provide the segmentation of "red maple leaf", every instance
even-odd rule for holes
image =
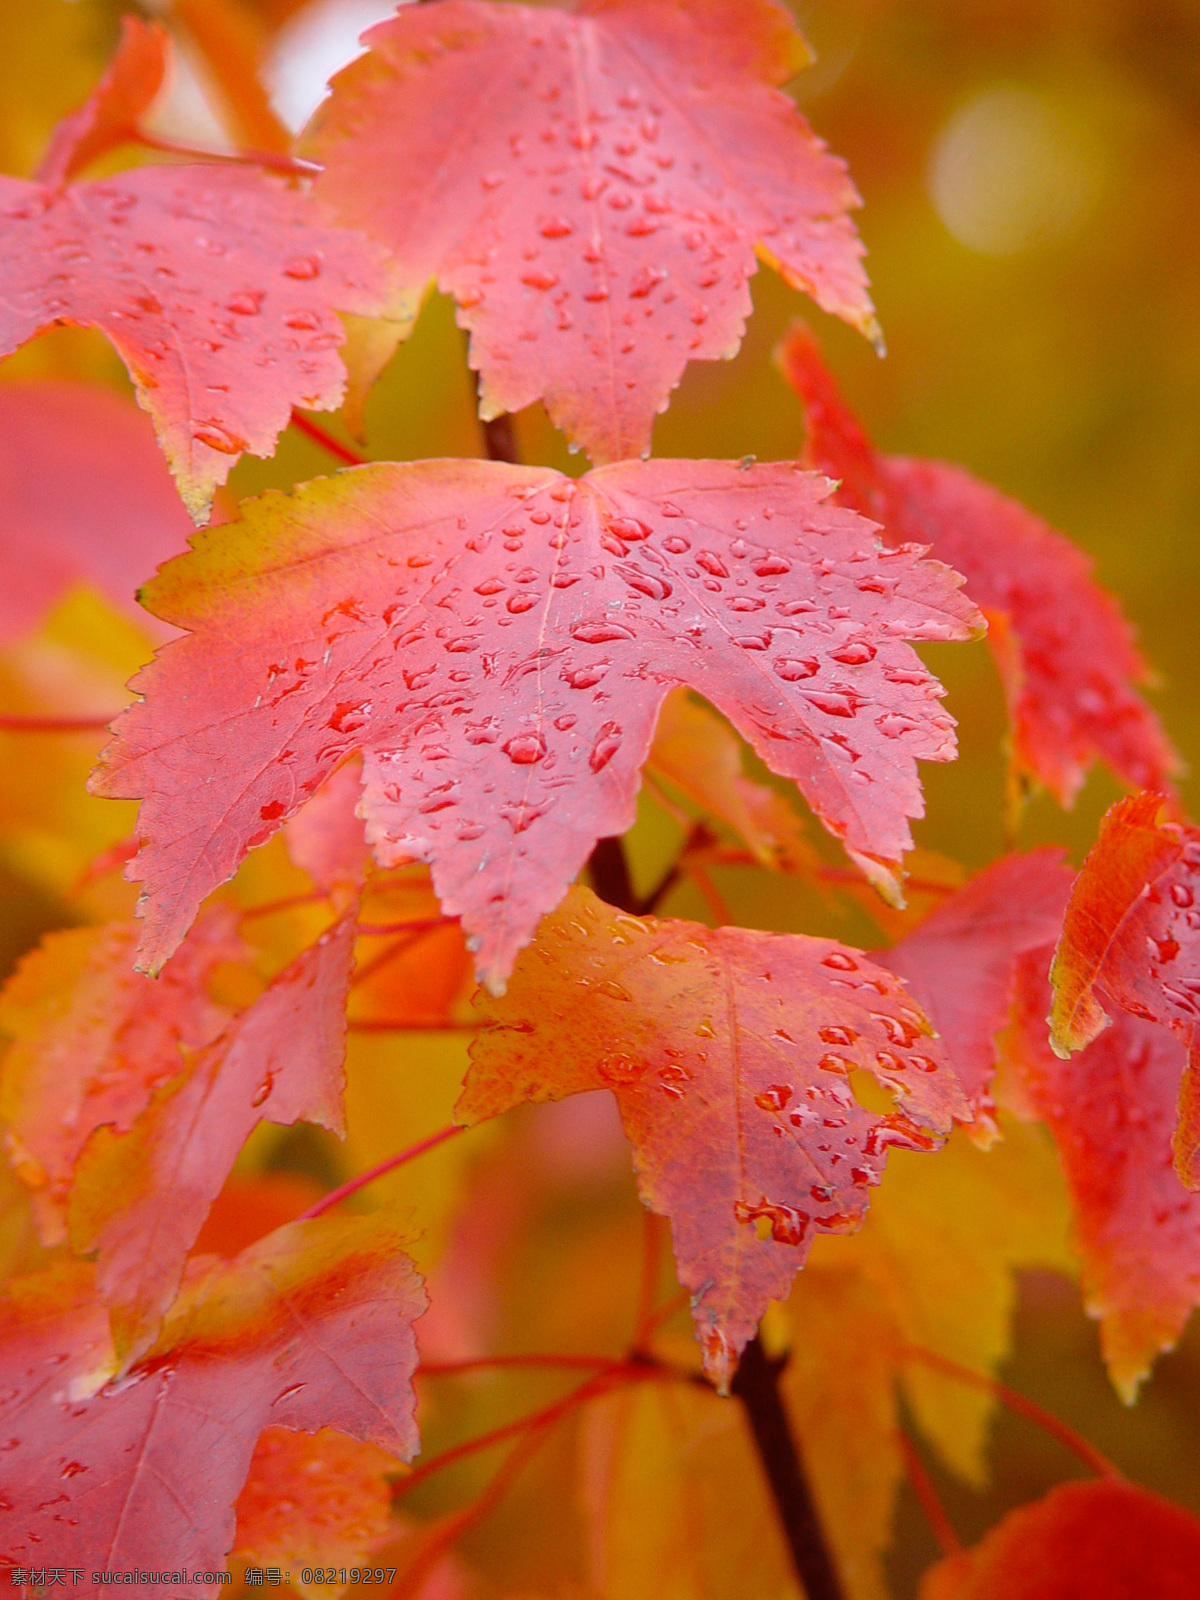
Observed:
[[[35,1190],[39,1227],[46,1244],[60,1243],[66,1236],[66,1207],[76,1161],[94,1130],[102,1125],[127,1133],[145,1108],[154,1090],[182,1071],[181,1047],[195,1051],[215,1039],[229,1019],[229,1011],[209,998],[208,983],[218,966],[245,955],[230,908],[217,905],[201,916],[156,983],[133,969],[138,927],[128,922],[50,933],[38,948],[25,956],[0,995],[0,1026],[12,1041],[0,1069],[0,1106],[8,1155],[20,1177]]]
[[[139,624],[163,637],[169,633],[135,604],[135,589],[157,565],[184,549],[191,526],[157,448],[149,422],[132,403],[103,388],[77,383],[43,381],[0,384],[0,499],[5,511],[0,537],[0,640],[8,640],[31,629],[72,584],[85,580]]]
[[[1180,1119],[1175,1138],[1176,1167],[1187,1186],[1200,1189],[1200,828],[1166,819],[1163,795],[1150,793],[1125,798],[1109,810],[1072,891],[1051,975],[1055,992],[1051,1020],[1053,1046],[1064,1052],[1079,1049],[1097,1036],[1111,1018],[1105,1004],[1173,1029],[1188,1050],[1188,1064],[1180,1090]]]
[[[155,1095],[129,1131],[97,1127],[77,1163],[68,1211],[70,1242],[78,1252],[97,1251],[97,1287],[110,1306],[118,1355],[129,1361],[148,1348],[180,1283],[185,1260],[247,1137],[262,1120],[287,1125],[303,1118],[342,1134],[346,1003],[355,927],[353,910],[274,979],[263,995]]]
[[[190,630],[134,680],[144,700],[126,712],[93,780],[96,793],[141,797],[141,854],[129,870],[145,883],[143,960],[153,969],[170,953],[204,897],[354,749],[363,749],[368,837],[381,864],[428,858],[441,902],[475,938],[482,979],[499,986],[542,915],[559,901],[598,839],[631,825],[638,779],[664,695],[679,681],[695,686],[733,722],[775,772],[795,779],[814,808],[874,877],[887,882],[911,842],[906,817],[922,812],[915,760],[951,757],[953,723],[936,705],[940,690],[904,639],[965,638],[977,618],[952,572],[906,548],[881,551],[861,518],[824,504],[827,482],[794,466],[682,461],[618,464],[573,481],[555,472],[487,461],[372,465],[242,505],[242,521],[198,535],[194,552],[168,565],[142,596],[158,615]]]
[[[110,1593],[92,1580],[94,1569],[186,1572],[222,1569],[235,1537],[235,1505],[260,1434],[271,1425],[312,1432],[328,1425],[410,1460],[417,1445],[411,1377],[417,1358],[412,1323],[426,1306],[420,1278],[401,1249],[406,1237],[388,1218],[379,1214],[289,1224],[229,1262],[198,1261],[154,1349],[126,1377],[114,1381],[103,1308],[92,1292],[91,1268],[62,1266],[11,1283],[0,1305],[0,1343],[6,1380],[0,1403],[0,1501],[6,1513],[0,1535],[0,1566],[84,1568],[80,1598]]]
[[[1143,1596],[1157,1600],[1193,1600],[1200,1557],[1200,1522],[1186,1510],[1148,1491],[1116,1477],[1058,1485],[1041,1500],[1008,1513],[974,1548],[948,1556],[927,1572],[921,1583],[920,1600],[1130,1600]]]
[[[784,1299],[818,1232],[850,1232],[860,1224],[891,1145],[931,1151],[969,1106],[928,1024],[899,981],[864,956],[831,940],[636,918],[612,910],[584,889],[576,889],[519,960],[506,995],[484,1006],[485,1029],[471,1046],[472,1065],[455,1115],[472,1123],[515,1106],[608,1087],[616,1096],[647,1206],[670,1218],[680,1283],[692,1291],[693,1313],[708,1373],[724,1388],[770,1299]],[[854,1071],[868,1070],[900,1103],[893,1113],[872,1112],[858,1102],[847,1080]]]
[[[914,931],[888,949],[875,953],[874,959],[901,977],[937,1028],[949,1061],[980,1116],[987,1117],[993,1108],[989,1091],[996,1060],[995,1035],[1006,1024],[1016,961],[1024,952],[1047,948],[1058,935],[1073,876],[1059,849],[1046,848],[1023,855],[1009,855],[985,868],[926,917]]]
[[[1000,671],[1009,708],[1015,765],[1067,805],[1073,800],[1097,756],[1133,787],[1165,788],[1180,765],[1156,717],[1132,686],[1149,676],[1116,601],[1092,579],[1090,559],[1026,508],[958,467],[936,461],[878,455],[839,394],[812,335],[802,325],[793,330],[779,352],[784,373],[804,403],[808,433],[802,460],[840,480],[838,500],[881,522],[888,541],[918,541],[965,576],[968,593],[989,618],[989,642]]]
[[[859,201],[842,162],[831,156],[778,88],[808,62],[807,50],[783,7],[764,0],[588,0],[569,11],[461,0],[401,8],[365,36],[371,52],[336,77],[331,97],[317,113],[307,147],[326,167],[316,189],[347,219],[384,241],[397,257],[402,285],[416,303],[433,281],[457,299],[481,381],[481,411],[486,418],[544,399],[552,418],[598,462],[647,452],[653,421],[690,360],[727,358],[736,352],[751,305],[747,281],[761,256],[823,307],[878,337],[850,211]]]
[[[380,314],[391,304],[389,275],[378,247],[351,230],[333,225],[315,201],[286,180],[246,167],[213,163],[139,167],[100,181],[67,184],[75,167],[128,136],[126,99],[114,77],[142,37],[127,30],[117,63],[86,105],[59,127],[37,181],[0,176],[0,356],[9,354],[45,328],[62,323],[98,326],[119,351],[155,428],[188,510],[201,521],[241,451],[269,456],[295,405],[326,410],[341,404],[346,372],[336,351],[346,337],[336,311]]]
[[[1100,1321],[1103,1350],[1113,1381],[1128,1402],[1156,1356],[1174,1346],[1193,1306],[1200,1303],[1200,1197],[1183,1188],[1172,1163],[1172,1136],[1185,1060],[1185,1048],[1168,1030],[1124,1013],[1080,1052],[1064,1060],[1052,1053],[1045,1020],[1052,1000],[1047,974],[1050,948],[1020,957],[1006,1054],[1031,1109],[1048,1123],[1057,1144],[1072,1202],[1087,1308]]]

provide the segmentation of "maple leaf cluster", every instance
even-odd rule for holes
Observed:
[[[1141,689],[1148,675],[1120,610],[1064,535],[956,466],[878,454],[837,389],[812,333],[797,323],[778,356],[807,416],[797,461],[653,459],[650,430],[689,362],[730,357],[742,340],[757,262],[878,343],[848,175],[781,89],[806,61],[804,42],[775,0],[588,0],[570,9],[433,0],[375,26],[295,145],[217,156],[170,146],[148,120],[171,65],[167,28],[132,16],[90,97],[56,126],[34,176],[0,178],[0,356],[55,326],[98,328],[123,361],[137,401],[78,378],[0,382],[5,736],[29,739],[28,792],[0,792],[4,848],[75,912],[25,953],[0,995],[0,1116],[9,1171],[0,1201],[0,1564],[26,1589],[44,1566],[160,1570],[330,1570],[378,1568],[410,1596],[471,1593],[458,1547],[564,1421],[575,1427],[596,1594],[630,1594],[621,1559],[712,1593],[703,1543],[629,1542],[643,1496],[678,1531],[714,1482],[745,1498],[752,1433],[784,1520],[746,1558],[764,1595],[815,1583],[777,1473],[806,1459],[830,1592],[875,1600],[903,1458],[899,1405],[951,1469],[980,1477],[992,1371],[1006,1349],[1016,1267],[1078,1269],[1114,1384],[1128,1399],[1200,1300],[1200,837],[1171,788],[1179,763]],[[612,1096],[649,1221],[635,1337],[621,1355],[489,1355],[460,1333],[547,1180],[530,1152],[462,1134],[517,1107],[607,1091]],[[433,287],[455,300],[485,422],[536,403],[594,465],[580,477],[507,459],[372,461],[236,503],[224,485],[242,453],[270,456],[295,413],[341,409],[348,428]],[[954,759],[954,724],[915,645],[986,634],[1009,706],[1014,799],[1038,786],[1067,806],[1097,760],[1128,786],[1078,875],[1055,848],[1009,853],[968,880],[912,843],[924,807],[918,762]],[[1029,1573],[1075,1574],[1091,1595],[1192,1593],[1200,1526],[1093,1457],[1097,1482],[1060,1488],[926,1574],[925,1600],[1057,1596]],[[537,1364],[588,1369],[568,1396],[420,1462],[414,1377]],[[711,874],[735,866],[872,917],[883,947],[733,925]],[[514,1453],[468,1508],[410,1521],[394,1505],[445,1464],[513,1437]],[[683,838],[658,887],[638,895],[618,840],[635,825],[640,790]],[[275,137],[254,86],[218,50],[236,113]],[[682,884],[706,899],[714,925],[656,914]],[[663,1218],[682,1298],[659,1304]],[[195,45],[225,8],[178,7]],[[597,1244],[596,1275],[629,1256],[617,1234]],[[350,462],[357,453],[303,415],[297,424]],[[687,1300],[696,1345],[670,1330]]]

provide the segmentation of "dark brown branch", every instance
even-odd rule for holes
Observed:
[[[487,455],[490,460],[519,464],[520,458],[516,443],[512,416],[508,413],[502,413],[496,417],[486,421],[480,420]]]
[[[797,1572],[808,1600],[845,1600],[844,1592],[821,1527],[800,1454],[779,1389],[779,1376],[783,1363],[770,1360],[757,1337],[746,1346],[730,1389],[743,1405]]]
[[[608,904],[636,915],[639,910],[639,903],[633,887],[626,856],[620,837],[598,839],[588,862],[594,889],[598,896]]]

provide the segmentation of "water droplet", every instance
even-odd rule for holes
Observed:
[[[791,1085],[774,1084],[769,1086],[755,1097],[755,1103],[762,1110],[774,1113],[783,1110],[790,1100],[794,1091]]]
[[[926,1073],[935,1073],[938,1069],[937,1063],[928,1056],[921,1054],[912,1054],[909,1058],[911,1065]]]
[[[275,1075],[269,1072],[258,1087],[250,1101],[251,1106],[255,1108],[262,1106],[271,1094]]]
[[[907,1069],[907,1063],[892,1051],[884,1049],[877,1052],[875,1059],[878,1066],[881,1070],[892,1072],[900,1072]]]
[[[608,663],[602,662],[564,670],[563,677],[570,687],[578,689],[585,689],[593,687],[603,679],[608,669]]]
[[[344,702],[337,705],[328,720],[327,726],[339,733],[353,733],[363,728],[367,723],[372,707],[370,702]]]
[[[543,269],[532,269],[522,274],[521,281],[527,286],[544,291],[555,287],[559,281],[557,274]]]
[[[761,1220],[767,1235],[776,1242],[795,1247],[803,1242],[810,1218],[792,1207],[770,1202],[764,1198],[755,1206],[743,1201],[736,1201],[734,1205],[735,1218],[741,1223],[757,1223]]]
[[[319,260],[312,256],[297,256],[288,261],[283,268],[283,274],[293,279],[304,280],[310,280],[319,276],[321,268]]]
[[[853,665],[864,664],[871,661],[877,653],[875,647],[865,641],[852,641],[837,649],[830,652],[832,659],[844,664]]]
[[[512,614],[521,614],[535,607],[539,601],[537,595],[526,592],[522,592],[510,596],[506,604],[507,611]]]
[[[502,746],[504,752],[515,765],[533,765],[544,759],[546,752],[545,742],[539,732],[529,732],[515,736]]]
[[[818,691],[806,691],[803,697],[817,709],[827,715],[843,718],[850,718],[855,715],[859,704],[856,697],[847,691],[838,692]]]
[[[69,1461],[63,1465],[60,1476],[64,1479],[68,1479],[86,1472],[89,1470],[87,1466],[77,1461]]]
[[[1180,883],[1171,884],[1170,892],[1173,903],[1180,909],[1189,909],[1193,904],[1193,892],[1188,885]]]
[[[505,584],[499,579],[494,576],[485,580],[475,587],[474,592],[482,596],[491,596],[503,591]]]
[[[538,231],[543,237],[554,239],[569,236],[574,230],[574,225],[568,218],[556,216],[542,218],[538,225]]]
[[[321,327],[321,318],[319,313],[314,311],[301,309],[288,313],[284,318],[284,322],[287,327],[302,331],[314,331]]]
[[[603,724],[589,757],[589,766],[594,773],[600,772],[612,759],[620,748],[622,736],[622,727],[613,721]]]
[[[837,1024],[820,1028],[818,1036],[825,1043],[847,1047],[852,1046],[858,1038],[857,1031]]]
[[[833,1053],[829,1053],[821,1057],[817,1064],[821,1070],[845,1076],[853,1069],[853,1063],[841,1056]]]
[[[831,969],[841,971],[858,971],[857,964],[851,956],[844,951],[834,950],[822,959],[822,964]]]
[[[636,592],[658,601],[668,599],[673,591],[671,583],[653,574],[646,573],[634,564],[617,562],[613,567],[613,572],[631,586]]]
[[[631,639],[635,637],[633,630],[624,625],[608,619],[578,623],[571,628],[572,637],[581,642],[591,644]]]
[[[615,517],[608,520],[608,527],[618,538],[631,542],[638,542],[649,538],[652,531],[650,527],[639,519],[631,517]]]
[[[245,441],[214,420],[197,424],[193,428],[193,439],[221,453],[232,455],[240,453],[248,447]]]
[[[597,1070],[600,1077],[612,1086],[620,1087],[630,1084],[640,1077],[644,1069],[644,1064],[623,1053],[613,1053],[604,1057],[599,1064]]]
[[[227,302],[227,309],[236,314],[246,316],[259,315],[264,295],[261,291],[244,291],[236,294]]]
[[[891,1042],[907,1049],[919,1038],[923,1030],[913,1023],[891,1015],[871,1012],[872,1021],[880,1025]]]

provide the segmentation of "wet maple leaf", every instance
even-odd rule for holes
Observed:
[[[155,613],[188,630],[134,680],[144,699],[125,714],[93,780],[95,793],[141,798],[141,852],[129,872],[144,883],[144,963],[157,968],[175,946],[201,901],[355,749],[364,751],[366,830],[380,864],[427,858],[444,910],[462,916],[484,982],[501,986],[516,954],[583,865],[598,837],[622,833],[633,820],[636,787],[663,697],[678,682],[697,684],[777,773],[795,779],[812,806],[876,880],[887,884],[911,839],[905,816],[921,814],[915,758],[949,759],[953,723],[936,705],[941,691],[904,639],[965,638],[976,618],[953,573],[907,549],[880,551],[861,518],[823,504],[827,481],[793,466],[659,461],[602,468],[575,482],[553,471],[491,462],[437,461],[367,466],[242,504],[242,521],[197,535],[194,552],[169,564],[141,595]]]
[[[1110,809],[1073,888],[1051,974],[1055,994],[1050,1018],[1052,1042],[1056,1050],[1073,1051],[1094,1039],[1110,1018],[1104,1003],[1172,1029],[1184,1042],[1189,1058],[1180,1090],[1179,1121],[1174,1141],[1176,1169],[1187,1186],[1200,1189],[1200,828],[1166,819],[1162,795],[1144,794],[1125,798]]]
[[[327,1428],[313,1435],[271,1426],[259,1438],[237,1506],[235,1552],[258,1565],[278,1565],[293,1571],[293,1586],[311,1593],[315,1586],[302,1585],[298,1577],[303,1568],[361,1566],[391,1530],[391,1476],[402,1470],[395,1457],[372,1442],[364,1442]]]
[[[1022,956],[1004,1055],[1016,1078],[1023,1112],[1044,1118],[1054,1135],[1070,1192],[1087,1309],[1100,1323],[1102,1349],[1112,1380],[1125,1401],[1132,1401],[1155,1356],[1174,1347],[1194,1305],[1200,1304],[1200,1197],[1183,1188],[1172,1164],[1172,1135],[1185,1059],[1185,1048],[1169,1031],[1123,1012],[1083,1051],[1063,1060],[1050,1050],[1045,1020],[1051,999],[1047,973],[1050,951]]]
[[[1008,855],[983,870],[931,912],[918,927],[889,949],[876,953],[874,959],[901,977],[939,1031],[944,1049],[961,1083],[983,1118],[993,1110],[989,1090],[996,1062],[995,1037],[1007,1021],[1016,960],[1025,951],[1047,947],[1059,934],[1073,876],[1059,849],[1045,848],[1022,855]]]
[[[157,450],[149,423],[133,404],[100,387],[64,382],[40,381],[0,384],[0,495],[5,511],[0,550],[0,641],[19,636],[35,625],[72,584],[84,579],[144,628],[157,626],[135,603],[135,589],[158,564],[185,548],[191,525]]]
[[[41,1235],[49,1245],[66,1237],[66,1205],[76,1162],[94,1129],[106,1123],[122,1134],[132,1127],[155,1089],[183,1070],[181,1047],[197,1049],[215,1039],[229,1019],[229,1012],[209,997],[208,982],[219,965],[245,955],[231,910],[218,906],[202,916],[156,982],[133,970],[137,924],[121,923],[51,932],[36,950],[26,955],[0,994],[0,1029],[13,1040],[0,1067],[0,1108],[8,1157],[21,1177],[35,1191]]]
[[[112,1569],[221,1570],[236,1537],[234,1507],[263,1429],[274,1426],[309,1432],[331,1426],[407,1460],[417,1445],[411,1377],[417,1358],[412,1323],[426,1306],[420,1279],[401,1249],[405,1236],[387,1216],[378,1214],[290,1224],[227,1263],[198,1262],[154,1347],[126,1378],[112,1381],[113,1357],[88,1266],[61,1267],[12,1283],[0,1305],[0,1344],[7,1379],[0,1420],[7,1447],[0,1459],[0,1497],[7,1511],[0,1537],[0,1563],[25,1566],[47,1557],[85,1569],[84,1597],[106,1592],[88,1581],[101,1552]]]
[[[1200,1567],[1200,1522],[1183,1508],[1119,1478],[1061,1484],[1040,1500],[1009,1513],[972,1549],[947,1557],[923,1576],[919,1600],[1145,1600],[1192,1600]]]
[[[778,86],[807,63],[807,50],[783,7],[765,0],[591,0],[568,11],[460,0],[404,8],[364,36],[370,53],[337,75],[304,145],[326,168],[316,188],[345,218],[386,242],[398,260],[401,283],[416,304],[433,281],[457,299],[481,381],[481,412],[487,418],[544,399],[553,420],[597,462],[647,453],[652,424],[689,360],[727,358],[736,353],[751,306],[748,283],[758,255],[828,310],[878,338],[850,209],[860,203],[842,162],[829,154]]]
[[[391,281],[379,248],[348,228],[335,226],[311,197],[265,172],[215,163],[140,167],[100,181],[66,184],[73,168],[113,141],[112,103],[116,79],[107,79],[50,143],[50,176],[32,181],[0,176],[0,356],[9,354],[42,330],[63,322],[100,327],[119,352],[153,423],[188,510],[201,521],[239,453],[270,454],[294,407],[335,409],[345,390],[345,371],[337,351],[345,336],[336,311],[383,314],[391,304]]]
[[[70,1242],[77,1252],[97,1251],[97,1286],[113,1310],[113,1331],[119,1355],[127,1362],[147,1349],[178,1286],[186,1258],[247,1137],[262,1120],[288,1125],[302,1118],[341,1133],[346,999],[354,936],[353,911],[279,974],[258,1000],[157,1093],[131,1130],[98,1127],[77,1162],[68,1213]]]
[[[543,1101],[602,1087],[613,1090],[633,1149],[644,1203],[670,1218],[680,1281],[689,1289],[707,1371],[724,1387],[770,1299],[783,1299],[817,1232],[851,1230],[860,1223],[891,1144],[931,1150],[968,1106],[924,1019],[896,978],[834,941],[632,917],[613,911],[584,889],[575,889],[519,961],[507,994],[484,1008],[485,1030],[471,1046],[472,1065],[456,1115],[473,1123],[527,1101]],[[871,1112],[857,1102],[847,1080],[862,1068],[896,1096],[898,1111]]]
[[[838,392],[811,332],[798,326],[779,350],[784,373],[804,403],[808,433],[802,460],[840,480],[838,500],[883,523],[887,540],[920,542],[965,576],[968,592],[989,618],[989,643],[1000,670],[1011,722],[1016,769],[1044,786],[1065,806],[1073,801],[1093,760],[1102,758],[1120,778],[1134,787],[1165,788],[1180,766],[1155,714],[1133,689],[1149,677],[1117,602],[1092,579],[1090,559],[1026,508],[960,468],[937,461],[877,454]]]

